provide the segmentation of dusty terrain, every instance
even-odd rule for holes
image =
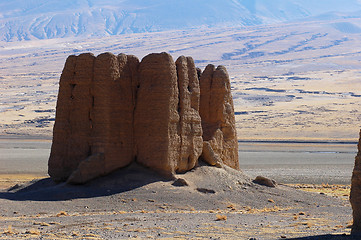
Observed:
[[[246,175],[226,167],[222,169],[214,167],[202,166],[192,171],[177,177],[185,180],[189,186],[175,186],[174,181],[160,178],[154,173],[136,165],[133,165],[110,175],[93,181],[85,185],[77,186],[62,184],[57,185],[47,178],[24,185],[14,187],[8,191],[0,193],[0,206],[1,238],[6,239],[40,238],[45,239],[114,239],[136,238],[165,239],[203,239],[207,238],[234,239],[272,239],[327,235],[327,239],[344,239],[343,234],[348,234],[351,217],[351,211],[348,200],[342,196],[347,194],[347,189],[341,193],[322,193],[313,186],[315,193],[308,193],[295,189],[301,186],[278,185],[275,189],[255,184]]]
[[[279,184],[276,190],[251,183],[248,176],[231,170],[229,175],[225,170],[212,167],[203,167],[187,174],[177,176],[186,180],[190,186],[182,187],[173,186],[173,181],[157,177],[154,173],[135,166],[129,169],[121,170],[108,177],[97,180],[83,186],[55,185],[47,176],[47,162],[51,140],[36,139],[7,139],[3,138],[0,143],[0,237],[7,239],[35,238],[56,239],[124,239],[132,237],[147,238],[179,238],[184,239],[195,238],[248,239],[252,237],[259,239],[297,238],[303,236],[312,236],[316,239],[325,234],[325,239],[333,239],[331,234],[336,234],[334,239],[346,239],[338,234],[348,233],[351,218],[351,208],[348,200],[349,186],[356,146],[335,144],[267,143],[239,143],[239,151],[241,169],[253,178],[258,175],[275,178]],[[40,182],[27,183],[35,178]],[[6,190],[17,184],[10,192]],[[10,158],[11,152],[15,154]]]
[[[181,55],[192,56],[197,66],[203,68],[208,64],[225,65],[230,73],[239,139],[247,140],[273,140],[277,139],[298,140],[302,139],[344,141],[356,141],[359,129],[361,89],[359,82],[360,74],[360,50],[359,43],[361,34],[350,31],[346,28],[339,28],[343,24],[342,20],[334,21],[293,23],[260,27],[209,29],[193,31],[177,31],[157,33],[134,34],[95,39],[73,39],[30,41],[18,43],[0,43],[1,64],[0,73],[0,135],[38,135],[51,137],[54,120],[56,99],[60,74],[67,56],[84,52],[100,53],[105,52],[133,54],[140,58],[151,52],[170,52],[175,59]],[[360,24],[360,18],[348,19],[356,25]]]

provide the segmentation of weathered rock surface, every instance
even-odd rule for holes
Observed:
[[[229,77],[226,69],[223,65],[216,68],[212,65],[208,65],[205,70],[201,75],[200,80],[200,86],[201,90],[200,95],[200,115],[202,120],[203,136],[203,140],[208,142],[214,153],[213,155],[221,159],[223,163],[235,169],[239,169],[238,150],[237,136],[235,124],[234,108],[230,85]],[[213,159],[207,159],[208,154],[202,154],[205,161],[210,163],[216,161]],[[210,152],[209,146],[206,145],[205,151]]]
[[[175,63],[170,55],[166,53],[159,54],[151,54],[145,57],[142,61],[139,68],[139,88],[137,96],[137,101],[135,113],[135,121],[134,125],[136,139],[137,161],[142,164],[163,173],[167,175],[177,172],[185,172],[195,167],[202,150],[203,143],[201,121],[199,114],[199,98],[200,94],[199,83],[195,66],[193,60],[182,56]]]
[[[200,94],[200,90],[197,70],[192,58],[182,56],[177,59],[176,64],[178,76],[179,100],[179,112],[180,116],[179,127],[179,132],[181,144],[180,145],[180,154],[177,166],[177,172],[185,172],[195,167],[202,152],[203,144],[201,118],[199,114]]]
[[[92,93],[93,99],[90,115],[92,122],[91,151],[91,155],[100,153],[104,154],[104,163],[102,171],[108,173],[122,167],[126,166],[132,162],[134,158],[134,153],[133,149],[134,143],[133,131],[134,91],[133,89],[131,69],[134,66],[129,66],[126,55],[123,54],[116,56],[110,53],[99,54],[95,61]]]
[[[232,100],[228,75],[224,67],[220,66],[216,69],[211,65],[202,73],[196,68],[192,58],[181,56],[175,63],[168,53],[151,54],[143,58],[141,62],[134,56],[121,54],[117,56],[110,53],[104,53],[96,57],[91,54],[82,54],[78,56],[70,56],[67,60],[61,77],[52,148],[49,160],[49,175],[56,181],[66,181],[79,184],[126,166],[135,161],[166,176],[172,176],[176,173],[183,173],[197,166],[200,155],[209,164],[218,166],[222,163],[238,170],[238,150]],[[198,79],[201,78],[201,87]]]
[[[91,129],[90,112],[92,105],[92,99],[91,92],[93,77],[93,73],[95,58],[92,54],[82,54],[77,57],[71,55],[67,60],[63,72],[61,76],[56,113],[56,120],[53,132],[53,140],[50,157],[48,163],[49,167],[48,171],[50,176],[57,181],[65,181],[72,173],[78,167],[79,163],[88,157],[91,151],[90,146]]]
[[[176,168],[177,160],[179,159],[180,139],[178,131],[179,119],[178,104],[179,98],[176,67],[172,57],[165,52],[160,54],[151,54],[143,58],[139,68],[139,87],[137,95],[137,100],[135,112],[135,119],[134,126],[136,142],[137,156],[137,161],[143,165],[154,169],[166,175],[172,174]]]
[[[360,139],[358,145],[358,152],[355,158],[355,163],[352,175],[351,185],[350,200],[352,206],[353,212],[353,219],[352,234],[361,235],[361,130],[360,133]]]
[[[221,166],[219,165],[223,162],[222,161],[219,156],[213,149],[209,141],[203,141],[203,145],[202,154],[201,156],[203,161],[204,161],[210,165],[213,166]]]
[[[133,118],[135,91],[133,81],[134,69],[137,68],[138,62],[133,56],[120,55],[116,56],[110,53],[105,53],[95,57],[91,54],[84,54],[77,56],[70,56],[66,62],[60,81],[60,85],[54,129],[52,148],[49,160],[49,174],[55,181],[68,181],[76,183],[80,183],[88,181],[91,175],[95,177],[103,175],[131,163],[134,158]],[[100,154],[104,156],[100,165],[92,159],[100,159],[92,157]],[[98,174],[88,172],[93,167]],[[72,174],[76,170],[80,174]],[[68,179],[71,174],[72,178]]]

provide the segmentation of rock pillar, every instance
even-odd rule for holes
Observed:
[[[178,90],[176,66],[171,56],[165,52],[160,54],[151,54],[143,58],[139,67],[139,86],[136,105],[135,114],[134,130],[135,130],[137,162],[154,169],[166,175],[172,174],[176,167],[176,162],[179,157],[180,139],[178,132],[179,114],[178,109],[179,95]]]
[[[134,71],[139,63],[133,56],[120,55],[116,56],[110,53],[105,53],[95,57],[91,54],[82,54],[77,57],[71,55],[67,60],[61,78],[58,98],[51,153],[49,160],[49,175],[56,181],[68,181],[74,183],[82,183],[99,176],[104,175],[114,170],[127,165],[133,161],[134,156],[133,120],[135,85],[136,78]]]
[[[202,121],[204,148],[204,154],[202,154],[202,158],[207,162],[215,166],[219,161],[235,169],[239,169],[238,150],[237,134],[236,132],[234,110],[233,101],[231,93],[230,82],[226,68],[223,66],[219,66],[216,68],[212,65],[208,65],[200,77],[200,114]]]
[[[91,92],[93,77],[93,72],[95,57],[91,54],[82,54],[78,56],[69,56],[66,62],[60,79],[59,90],[56,112],[56,119],[53,132],[53,139],[50,157],[48,163],[49,167],[48,171],[50,176],[57,181],[65,181],[78,166],[80,162],[89,156],[91,151],[90,147],[91,127],[90,113],[92,106],[92,97]]]

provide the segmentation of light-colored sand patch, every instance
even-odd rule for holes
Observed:
[[[285,185],[289,186],[308,192],[314,192],[331,196],[334,196],[340,198],[344,200],[349,201],[349,200],[351,185],[328,184],[327,184],[287,184]]]
[[[33,174],[0,174],[0,191],[7,189],[17,184],[24,184],[24,183],[48,177],[47,175]]]

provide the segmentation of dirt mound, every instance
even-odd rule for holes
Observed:
[[[73,185],[65,183],[56,184],[49,178],[37,181],[21,186],[16,186],[6,192],[1,193],[0,197],[13,200],[54,201],[60,202],[65,200],[86,199],[90,202],[98,201],[105,202],[113,206],[118,203],[110,201],[113,197],[126,198],[135,198],[139,200],[137,204],[132,204],[128,207],[134,207],[138,209],[147,209],[152,207],[146,202],[150,196],[155,200],[169,203],[175,205],[180,208],[187,206],[191,206],[197,209],[212,209],[232,203],[237,205],[248,206],[256,208],[260,208],[273,205],[269,201],[270,197],[280,206],[308,205],[321,204],[324,198],[316,194],[310,194],[306,195],[305,193],[286,186],[279,185],[275,188],[271,188],[253,183],[250,178],[241,172],[224,165],[222,168],[212,167],[201,163],[198,167],[184,174],[179,174],[175,175],[176,179],[168,179],[160,176],[154,171],[135,163],[125,168],[116,171],[106,176],[95,179],[83,185]],[[182,178],[187,184],[173,184]]]

